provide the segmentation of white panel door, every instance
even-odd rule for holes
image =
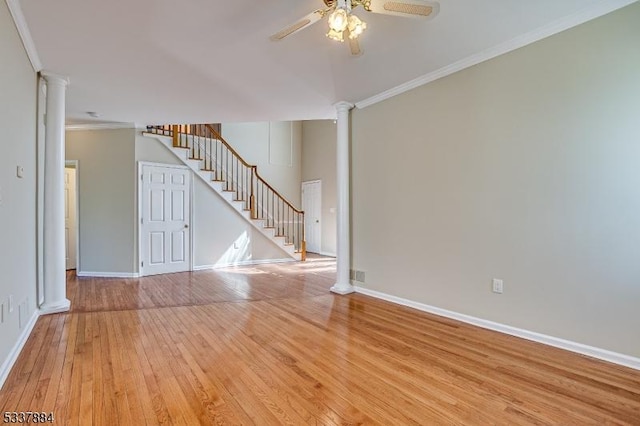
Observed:
[[[186,271],[190,270],[190,263],[191,250],[190,237],[191,233],[189,228],[191,183],[190,171],[186,168],[166,166],[144,165],[142,169],[141,212],[140,222],[141,230],[141,275],[153,275]]]
[[[312,181],[302,183],[302,208],[305,213],[305,228],[306,248],[308,252],[320,253],[321,249],[321,181]]]
[[[76,244],[77,240],[76,236],[77,232],[76,189],[76,169],[67,167],[65,170],[65,246],[66,268],[67,270],[76,269],[77,249]]]

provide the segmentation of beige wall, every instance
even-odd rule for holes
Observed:
[[[352,147],[353,199],[353,268],[367,272],[364,287],[450,310],[634,356],[640,357],[640,260],[640,77],[640,4],[636,3],[612,14],[362,110],[353,111]],[[491,279],[504,278],[504,295],[491,293]]]
[[[78,160],[78,191],[79,260],[78,271],[88,273],[118,273],[129,274],[137,272],[136,245],[136,202],[135,135],[135,129],[116,129],[108,130],[66,131],[66,160]]]
[[[254,123],[223,123],[221,131],[224,138],[249,164],[257,165],[259,174],[288,200],[295,206],[299,207],[301,199],[301,154],[302,126],[300,122],[258,122]]]
[[[313,121],[303,121],[302,126],[302,181],[320,180],[322,182],[321,253],[327,255],[336,256],[336,189],[336,140],[337,134],[336,125],[333,120],[315,120]]]
[[[271,243],[267,238],[241,217],[239,213],[230,206],[199,178],[194,176],[194,185],[192,205],[193,211],[194,265],[196,269],[237,263],[261,261],[278,259],[289,259],[286,255]],[[143,136],[139,133],[136,137],[136,161],[143,161],[168,164],[182,164],[172,152],[156,139]]]
[[[36,251],[36,108],[37,78],[26,54],[5,2],[0,2],[0,125],[2,132],[0,140],[0,222],[4,225],[0,234],[0,309],[4,310],[4,322],[0,323],[0,375],[3,365],[36,309],[36,276],[37,272]],[[24,178],[17,178],[16,170],[17,165],[24,167]],[[8,311],[9,296],[13,296],[14,306],[13,312]]]

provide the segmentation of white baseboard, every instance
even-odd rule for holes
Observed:
[[[278,263],[283,263],[296,262],[296,260],[288,258],[289,259],[277,259],[255,260],[249,260],[233,262],[223,263],[218,263],[214,265],[204,265],[194,266],[193,270],[196,271],[217,269],[236,266],[245,266],[265,264]]]
[[[1,389],[24,346],[34,327],[39,316],[39,311],[35,310],[30,320],[25,326],[16,343],[9,353],[8,357],[0,367],[0,389]]]
[[[595,358],[638,370],[640,370],[640,358],[635,357],[575,342],[527,330],[514,327],[443,309],[358,286],[355,286],[356,292],[440,316],[456,320],[483,328],[522,338],[555,347]]]
[[[337,257],[336,253],[324,252],[321,251],[320,253],[317,253],[323,256],[333,257]]]
[[[81,271],[77,271],[75,275],[79,277],[114,278],[139,278],[139,273],[133,273],[111,272],[101,272]]]

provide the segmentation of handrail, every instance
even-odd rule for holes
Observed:
[[[303,213],[303,211],[297,208],[274,188],[265,180],[261,177],[257,171],[257,165],[251,165],[245,161],[217,131],[209,124],[204,124],[216,137],[216,139],[220,140],[233,154],[239,158],[239,159],[245,166],[255,168],[255,173],[258,179],[263,180],[264,184],[279,196],[287,205],[293,209],[298,213]]]
[[[212,124],[184,124],[178,125],[146,126],[149,132],[172,137],[174,147],[188,149],[190,159],[202,161],[202,170],[211,172],[214,181],[222,182],[222,191],[235,193],[234,200],[244,202],[244,209],[250,212],[250,217],[255,220],[263,220],[263,227],[275,229],[275,237],[284,237],[285,244],[292,244],[301,255],[302,260],[306,260],[305,221],[305,212],[297,208],[274,188],[258,173],[256,165],[251,165],[223,138],[218,130]]]
[[[250,164],[243,159],[237,152],[210,124],[204,124],[205,127],[214,135],[216,139],[220,140],[232,153],[234,155],[247,167],[258,167]]]

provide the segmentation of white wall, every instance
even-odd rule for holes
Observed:
[[[196,269],[259,261],[289,259],[283,252],[276,247],[262,234],[242,218],[240,214],[229,205],[198,177],[194,177],[193,206],[193,213],[194,265]],[[182,164],[173,153],[155,138],[145,137],[138,133],[136,137],[136,161],[143,161],[170,164]]]
[[[453,311],[634,356],[640,358],[640,114],[640,4],[635,4],[596,20],[362,110],[354,110],[352,137],[353,268],[366,271],[365,287]],[[491,293],[491,279],[504,278],[504,295]]]
[[[4,373],[2,367],[36,309],[36,276],[37,272],[36,251],[36,109],[37,77],[30,63],[5,2],[0,2],[0,127],[2,131],[0,138],[0,221],[3,225],[0,235],[0,307],[4,314],[4,320],[0,324],[0,374]],[[18,165],[24,167],[24,178],[18,178],[15,171]],[[13,297],[14,307],[13,312],[8,312],[10,295]]]
[[[137,272],[136,245],[136,199],[135,136],[135,129],[66,131],[66,160],[78,160],[78,187],[79,259],[78,272],[91,273],[115,273],[130,274]]]
[[[302,181],[321,180],[322,184],[321,247],[321,254],[336,256],[336,207],[337,203],[336,162],[336,146],[337,130],[334,120],[315,120],[313,121],[303,121],[302,126]]]
[[[258,166],[258,173],[290,202],[300,209],[301,201],[301,154],[302,126],[300,122],[257,122],[255,123],[221,123],[221,133],[224,139],[250,164]]]

